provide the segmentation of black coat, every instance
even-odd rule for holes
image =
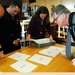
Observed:
[[[13,44],[13,41],[17,39],[17,38],[21,38],[21,29],[19,17],[17,15],[12,18],[12,17],[5,9],[5,13],[3,17],[1,18],[0,23],[0,41],[2,48],[3,49],[5,54],[13,51],[21,48],[20,43],[18,44],[20,45],[16,46]],[[13,18],[14,18],[14,19],[13,20]]]
[[[41,22],[43,20],[38,21],[38,24],[36,21],[34,16],[33,16],[29,24],[29,28],[27,29],[27,33],[31,35],[32,38],[36,39],[45,38],[46,32],[47,30],[50,36],[51,35],[52,35],[50,23],[51,22],[45,23],[45,20],[44,20],[42,25]]]

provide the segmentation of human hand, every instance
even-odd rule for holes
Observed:
[[[50,37],[50,42],[53,42],[53,38],[51,34]]]
[[[4,53],[2,52],[0,52],[0,59],[4,58]]]
[[[16,46],[19,44],[20,40],[17,39],[13,41],[13,44]]]
[[[75,57],[72,61],[74,66],[75,66]]]
[[[29,42],[30,38],[30,34],[28,34],[28,37],[27,35],[26,40],[28,40]]]

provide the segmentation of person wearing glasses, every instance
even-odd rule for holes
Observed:
[[[21,48],[20,41],[21,35],[21,31],[20,20],[18,15],[20,11],[20,3],[14,0],[14,1],[11,2],[9,6],[9,8],[8,6],[5,10],[5,12],[2,18],[1,19],[0,32],[0,43],[2,47],[4,55],[5,54],[6,54],[10,52],[14,51]]]
[[[1,19],[4,14],[4,7],[3,9],[2,5],[0,5],[0,21]],[[2,48],[0,46],[0,59],[4,57],[4,54]],[[1,21],[0,24],[1,26]]]
[[[54,18],[54,22],[59,26],[61,27],[62,26],[69,26],[69,19],[71,18],[70,15],[72,12],[69,12],[71,11],[67,9],[64,5],[60,4],[56,6],[53,10],[51,14]],[[73,65],[75,65],[75,58],[71,61],[73,61]],[[74,38],[73,40],[75,40]],[[72,36],[72,38],[73,38],[73,37]]]
[[[58,5],[54,8],[54,9],[51,14],[54,18],[54,22],[59,26],[67,26],[68,25],[68,21],[70,13],[70,9],[69,11],[64,5],[60,4]]]
[[[36,39],[45,38],[45,34],[46,30],[48,31],[50,39],[50,41],[53,41],[53,38],[51,34],[52,34],[51,29],[49,17],[49,13],[48,9],[44,6],[42,6],[39,8],[38,9],[32,17],[31,21],[30,21],[28,30],[27,31],[27,35],[26,40],[30,40],[30,38]]]

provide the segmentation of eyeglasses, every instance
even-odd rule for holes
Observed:
[[[54,20],[54,21],[58,21],[57,20],[60,16],[62,13],[58,15]]]

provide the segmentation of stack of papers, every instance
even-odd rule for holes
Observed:
[[[33,44],[37,46],[35,47],[41,47],[53,45],[55,44],[55,41],[51,42],[50,43],[50,38],[44,38],[42,39],[38,39],[34,40],[36,39],[31,39],[29,40],[29,44]]]
[[[36,39],[36,40],[34,39],[30,39],[30,41],[33,41],[39,44],[49,43],[50,42],[50,38],[44,38],[42,39]],[[55,42],[54,40],[53,42]]]
[[[40,39],[34,40],[33,38],[33,41],[39,44],[48,43],[50,42],[50,39],[48,38],[43,38],[45,39]]]

